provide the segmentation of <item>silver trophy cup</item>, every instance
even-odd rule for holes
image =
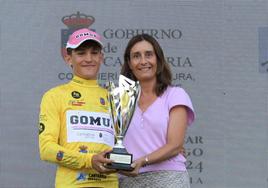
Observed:
[[[113,82],[109,82],[108,89],[108,99],[110,106],[111,117],[114,129],[115,130],[116,142],[113,148],[112,152],[107,154],[107,158],[111,159],[115,162],[105,165],[108,169],[124,170],[130,171],[134,169],[131,167],[132,159],[132,154],[129,154],[126,149],[123,145],[123,139],[127,131],[133,115],[140,92],[140,88],[139,83],[132,80],[120,74],[119,79],[119,86],[116,88]]]

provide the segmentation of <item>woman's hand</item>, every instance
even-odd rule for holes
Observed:
[[[138,175],[139,173],[140,168],[145,164],[145,159],[143,158],[141,158],[137,160],[132,163],[131,166],[135,169],[131,171],[119,171],[117,172],[123,175],[128,176],[129,176],[133,177]]]

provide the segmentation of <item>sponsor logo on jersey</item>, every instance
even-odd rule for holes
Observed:
[[[89,112],[81,113],[74,111],[74,113],[69,115],[68,120],[68,122],[70,122],[72,126],[76,126],[77,125],[81,126],[85,125],[89,125],[101,127],[106,127],[112,128],[112,126],[110,122],[110,117],[106,115],[108,114],[103,113]]]
[[[88,148],[87,146],[81,145],[83,146],[79,146],[79,150],[80,148],[79,152],[82,153],[88,153],[87,147]]]
[[[40,114],[39,116],[39,120],[40,122],[47,121],[47,117],[46,114]]]
[[[39,134],[41,134],[45,129],[45,125],[42,123],[40,123],[39,126]]]
[[[100,104],[105,105],[105,99],[101,97],[100,100]]]
[[[73,91],[71,94],[73,98],[77,99],[81,98],[81,93],[77,91]]]
[[[62,151],[58,151],[57,156],[56,154],[56,158],[58,161],[62,161],[64,154],[64,152]]]
[[[77,177],[77,181],[85,181],[86,179],[87,174],[85,173],[78,173]]]
[[[87,142],[102,143],[111,146],[115,145],[114,144],[114,131],[113,126],[110,119],[110,115],[108,113],[102,112],[96,112],[81,110],[67,110],[66,113],[67,138],[67,143],[75,142]],[[97,109],[99,109],[98,106]]]
[[[86,103],[84,101],[74,100],[70,100],[68,104],[72,106],[84,106]]]
[[[88,174],[88,175],[87,179],[90,180],[94,180],[99,181],[107,178],[107,176],[103,174]]]
[[[89,174],[81,172],[80,171],[77,175],[77,181],[81,181],[90,180],[100,181],[107,178],[107,176],[102,174],[90,174],[89,172]]]

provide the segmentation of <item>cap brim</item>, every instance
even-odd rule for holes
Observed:
[[[71,44],[67,42],[66,49],[68,48],[75,49],[79,47],[83,42],[88,41],[93,41],[97,42],[100,46],[102,48],[103,48],[103,44],[99,41],[95,39],[90,38],[86,38],[86,39],[80,41],[79,43],[75,44]]]

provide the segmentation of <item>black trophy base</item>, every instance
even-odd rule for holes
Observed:
[[[130,171],[134,170],[133,166],[132,168],[131,165],[127,164],[117,163],[109,163],[111,164],[106,164],[105,167],[109,169],[112,169],[126,171]]]
[[[127,152],[125,148],[113,148],[113,151],[109,153],[108,153],[106,157],[113,160],[115,162],[110,163],[105,165],[106,168],[111,169],[119,170],[130,171],[134,170],[133,166],[132,168],[131,166],[132,162],[132,158],[133,156]]]

